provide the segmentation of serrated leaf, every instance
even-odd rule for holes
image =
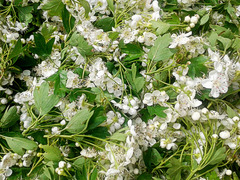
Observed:
[[[31,23],[32,21],[33,15],[31,13],[33,9],[33,7],[31,6],[27,6],[23,7],[17,7],[19,19],[21,22],[27,23]]]
[[[80,35],[76,32],[74,32],[69,41],[69,44],[73,46],[76,46],[80,54],[84,57],[89,56],[87,55],[91,55],[93,54],[92,49],[94,48],[90,45],[88,45],[87,41],[85,41],[84,37]]]
[[[64,5],[61,0],[48,0],[47,3],[42,6],[43,11],[44,10],[47,10],[48,11],[48,15],[51,16],[57,16],[61,17],[62,12],[64,8]]]
[[[67,78],[68,80],[67,76],[67,72],[64,70],[60,70],[54,74],[48,78],[47,77],[46,81],[50,81],[54,82],[54,93],[55,95],[59,95],[60,97],[64,97],[67,90],[66,86]]]
[[[103,18],[98,20],[94,23],[94,26],[100,29],[103,29],[104,32],[111,31],[112,31],[112,27],[115,27],[115,22],[113,17],[105,17],[107,18]]]
[[[208,164],[210,165],[214,165],[219,163],[226,159],[227,154],[225,154],[226,150],[226,148],[224,147],[222,147],[216,150],[216,151],[210,160]]]
[[[87,159],[84,158],[84,157],[80,157],[73,162],[73,166],[80,170],[82,170],[83,167],[87,160]]]
[[[57,162],[61,160],[61,152],[58,147],[46,145],[42,145],[43,150],[44,148],[45,153],[43,154],[44,158],[50,161],[54,161]]]
[[[209,14],[207,14],[203,16],[200,21],[200,25],[202,25],[206,24],[209,19]]]
[[[93,111],[91,112],[87,109],[82,109],[84,110],[79,110],[69,122],[66,127],[66,130],[69,132],[73,134],[77,133],[81,133],[82,132],[87,128],[88,124],[89,121],[94,112]]]
[[[34,97],[35,105],[38,110],[40,114],[40,115],[44,115],[48,113],[58,102],[59,101],[59,97],[53,94],[49,96],[49,86],[47,82],[43,82],[38,90],[37,86],[34,91]]]
[[[4,114],[1,119],[0,122],[0,127],[3,128],[8,128],[14,125],[20,118],[19,113],[18,115],[16,106],[12,106],[11,108],[7,108],[4,113]]]
[[[151,116],[154,115],[156,115],[162,118],[163,118],[167,117],[166,113],[162,112],[167,109],[169,108],[167,107],[163,107],[159,105],[155,105],[157,106],[149,106],[147,107],[148,111]]]
[[[193,80],[196,77],[201,77],[204,75],[202,74],[207,74],[208,69],[207,68],[204,64],[207,60],[207,57],[203,56],[198,56],[200,57],[197,57],[190,59],[191,64],[189,66],[188,64],[189,71],[188,69],[188,74]]]
[[[25,152],[25,150],[33,150],[37,149],[38,146],[34,141],[27,139],[19,137],[10,137],[4,136],[4,137],[8,144],[11,149],[15,152],[20,155],[23,155]]]
[[[159,21],[151,21],[153,28],[155,28],[158,35],[161,35],[167,32],[170,27],[170,24]]]
[[[167,171],[167,173],[172,180],[181,180],[181,172],[183,167],[182,167],[181,163],[178,159],[174,158],[173,157],[170,161],[171,165],[172,165]]]
[[[57,28],[57,27],[50,25],[46,26],[46,23],[44,23],[42,27],[41,33],[45,39],[46,41],[50,38],[52,34]]]
[[[171,44],[170,43],[172,40],[170,36],[170,34],[166,34],[162,36],[160,36],[158,37],[155,42],[153,47],[150,50],[148,54],[148,58],[154,61],[163,61],[169,59],[173,54],[173,52],[167,47]]]

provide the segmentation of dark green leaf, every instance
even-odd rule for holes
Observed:
[[[105,31],[103,32],[112,31],[112,27],[115,27],[115,23],[114,18],[110,17],[108,17],[101,19],[97,20],[94,24],[94,26],[100,29],[102,29]]]
[[[95,167],[94,169],[90,176],[90,180],[97,180],[98,171]]]
[[[106,127],[101,127],[102,126],[95,128],[95,129],[88,132],[88,134],[91,134],[93,136],[104,139],[108,136],[110,136],[109,131],[108,133],[108,128]]]
[[[189,61],[192,63],[188,66],[189,68],[188,74],[193,80],[196,77],[202,77],[203,74],[207,74],[207,70],[208,70],[206,66],[203,64],[207,61],[207,57],[203,56],[201,56],[199,57],[193,58]]]
[[[23,49],[21,41],[22,40],[18,40],[15,46],[9,56],[9,59],[11,59],[18,56],[22,53]],[[13,64],[17,61],[16,60],[12,62]]]
[[[146,173],[144,173],[139,176],[138,176],[137,180],[152,180],[152,175],[148,173],[144,172]]]
[[[18,11],[19,18],[21,22],[30,23],[32,22],[33,15],[31,13],[33,9],[33,7],[31,6],[27,6],[23,7],[17,7]]]
[[[55,83],[54,86],[54,93],[55,95],[59,95],[60,97],[64,97],[66,92],[68,89],[66,88],[67,76],[67,72],[64,70],[60,70],[45,80],[47,81],[51,81]]]
[[[64,8],[62,12],[62,17],[63,25],[67,33],[69,33],[73,28],[75,23],[75,19],[68,11],[64,5]]]
[[[182,167],[181,163],[178,159],[174,158],[171,158],[170,162],[171,166],[167,171],[167,173],[172,180],[181,180],[181,172],[183,167]]]

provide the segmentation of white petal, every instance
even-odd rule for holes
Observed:
[[[210,90],[213,86],[213,84],[211,80],[207,79],[205,80],[203,80],[202,83],[203,87],[208,88],[210,88]]]

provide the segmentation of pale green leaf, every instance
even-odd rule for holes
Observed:
[[[53,94],[49,96],[49,86],[47,82],[45,82],[41,84],[40,88],[35,87],[34,94],[35,105],[38,110],[40,114],[40,115],[44,115],[48,113],[59,101],[59,97]]]
[[[42,6],[43,11],[44,10],[47,10],[48,11],[48,15],[53,16],[57,16],[61,17],[62,12],[64,8],[64,5],[61,0],[48,0],[47,3]]]
[[[155,42],[153,47],[150,50],[148,54],[149,59],[153,60],[154,61],[161,61],[169,59],[173,54],[173,52],[167,47],[171,44],[170,43],[172,40],[170,36],[170,34],[166,34],[162,36],[160,36],[158,37]]]
[[[204,25],[206,22],[207,24],[207,22],[209,19],[209,14],[207,14],[203,16],[200,21],[200,25]]]
[[[5,137],[7,136],[4,137],[8,144],[11,149],[15,152],[20,155],[23,155],[26,149],[27,150],[33,150],[37,149],[38,145],[33,141],[25,138],[17,137]]]
[[[44,158],[50,161],[57,161],[57,162],[61,160],[61,152],[58,147],[46,145],[42,145],[43,150],[44,148],[45,153],[43,154]]]
[[[93,114],[93,110],[91,113],[88,109],[82,109],[84,110],[79,110],[75,115],[69,122],[66,127],[66,130],[71,133],[75,134],[76,133],[80,133],[82,132],[87,128],[89,119],[90,119]]]
[[[5,112],[0,121],[0,127],[3,128],[7,128],[13,126],[20,118],[19,113],[18,115],[16,106],[13,106],[9,109],[8,107],[5,111]]]

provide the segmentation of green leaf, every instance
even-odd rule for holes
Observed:
[[[173,54],[173,52],[167,47],[171,44],[170,43],[172,40],[170,36],[170,34],[166,34],[162,36],[160,36],[158,37],[155,42],[153,47],[150,50],[148,54],[148,58],[154,61],[161,61],[168,60]]]
[[[81,157],[77,159],[73,162],[73,166],[78,169],[81,170],[82,170],[83,167],[87,160],[83,157]]]
[[[208,39],[210,43],[211,46],[214,47],[215,47],[218,36],[218,34],[216,32],[212,31]]]
[[[44,10],[47,10],[48,11],[48,15],[51,16],[57,16],[61,17],[62,12],[64,8],[64,5],[61,0],[48,0],[47,3],[42,6],[43,11]]]
[[[156,30],[156,33],[159,35],[161,35],[167,32],[170,27],[170,24],[159,21],[151,21],[153,28],[157,29]]]
[[[217,150],[214,154],[210,160],[208,164],[210,165],[214,165],[219,163],[226,159],[227,154],[225,154],[226,150],[226,148],[224,147],[222,147],[218,149]]]
[[[59,101],[59,97],[53,94],[49,96],[49,86],[47,82],[45,82],[41,84],[40,88],[35,88],[34,92],[33,96],[34,94],[35,105],[38,110],[40,114],[40,115],[44,115],[48,113]]]
[[[84,110],[79,110],[69,122],[66,127],[66,130],[71,133],[73,134],[77,133],[81,133],[87,128],[88,124],[89,121],[94,112],[93,111],[91,112],[87,109],[82,109]]]
[[[221,36],[219,36],[217,40],[219,40],[223,45],[225,53],[226,51],[229,47],[231,47],[232,43],[232,40],[228,38],[225,38]]]
[[[233,42],[232,47],[235,51],[240,51],[240,38],[236,38]]]
[[[78,0],[81,5],[85,10],[85,17],[88,17],[88,15],[91,10],[90,6],[88,2],[89,1],[83,0]]]
[[[162,118],[163,118],[167,117],[166,113],[162,112],[167,109],[169,108],[167,107],[163,107],[159,105],[155,105],[157,106],[149,106],[147,107],[148,111],[151,116],[155,114],[156,115]]]
[[[73,46],[76,46],[80,54],[84,57],[88,56],[93,54],[92,49],[94,48],[90,45],[88,45],[87,41],[85,41],[84,37],[78,34],[77,33],[76,31],[71,37],[69,41],[69,44]]]
[[[90,176],[90,180],[97,180],[98,171],[95,167],[94,169]]]
[[[16,44],[9,56],[9,59],[12,59],[16,57],[20,56],[20,55],[23,51],[23,49],[22,44],[20,39],[19,39]],[[13,64],[16,62],[17,58],[13,60],[12,63]]]
[[[104,32],[111,31],[112,31],[112,27],[115,27],[115,22],[113,17],[105,17],[107,18],[103,18],[98,20],[94,23],[94,26],[100,29],[103,29]]]
[[[37,149],[38,145],[33,141],[31,140],[19,137],[8,137],[4,136],[4,137],[8,144],[11,149],[15,152],[20,155],[23,155],[25,152],[25,150],[33,150]]]
[[[37,47],[33,48],[30,49],[32,53],[38,54],[39,56],[46,57],[50,55],[52,50],[53,45],[55,40],[55,38],[50,39],[47,44],[45,41],[45,38],[39,33],[35,33],[34,35],[34,39],[36,46]]]
[[[13,106],[9,109],[8,107],[5,111],[5,112],[0,121],[0,127],[3,128],[8,128],[14,125],[20,118],[19,114],[17,114],[17,110],[16,106]]]
[[[113,3],[113,0],[107,0],[108,6],[109,8],[112,12],[113,14],[115,10],[115,7]]]
[[[74,27],[75,22],[75,18],[70,14],[66,8],[66,6],[64,6],[64,8],[62,12],[62,17],[63,25],[67,33],[69,33]]]
[[[152,175],[148,173],[147,174],[146,172],[138,176],[137,180],[152,180]]]
[[[88,135],[89,134],[96,137],[104,139],[108,136],[110,136],[109,131],[108,133],[108,128],[106,127],[102,127],[100,126],[92,130],[88,131]]]
[[[209,14],[207,14],[203,16],[200,21],[200,25],[204,25],[206,22],[207,24],[207,22],[209,19]]]
[[[117,39],[119,34],[119,32],[109,32],[109,38],[113,41]]]
[[[120,132],[115,132],[111,137],[110,135],[109,139],[118,141],[125,142],[126,139],[128,135],[127,134],[119,133]]]
[[[232,118],[236,116],[237,116],[237,114],[230,106],[226,105],[227,107],[227,113],[230,118]]]
[[[188,64],[189,70],[188,69],[188,74],[193,80],[196,77],[201,77],[204,75],[202,74],[207,74],[208,69],[207,68],[204,64],[207,60],[207,57],[203,56],[199,56],[201,57],[197,57],[190,59],[191,64],[189,66]]]
[[[167,173],[172,180],[181,180],[181,172],[183,167],[182,167],[181,163],[178,159],[174,158],[171,158],[170,162],[171,166],[167,171]]]
[[[31,13],[33,9],[33,6],[27,6],[23,7],[17,7],[19,19],[22,23],[23,22],[27,23],[27,24],[32,22],[33,16]]]
[[[158,149],[152,148],[151,158],[150,158],[152,163],[156,166],[160,163],[163,158],[162,158],[160,154],[157,150]]]
[[[44,37],[46,41],[50,38],[52,34],[57,28],[57,27],[47,24],[49,25],[47,27],[45,22],[42,27],[41,33]]]
[[[137,77],[134,82],[135,83],[136,91],[136,92],[140,92],[143,88],[145,84],[145,78],[143,77]]]
[[[66,83],[68,78],[67,77],[67,72],[64,70],[60,70],[45,80],[47,81],[51,81],[55,83],[54,86],[54,93],[55,95],[59,95],[60,97],[64,97],[66,92],[68,89],[66,87]]]
[[[61,160],[61,152],[58,147],[46,145],[42,145],[43,150],[44,148],[45,153],[43,155],[46,160],[53,161],[57,162]]]

